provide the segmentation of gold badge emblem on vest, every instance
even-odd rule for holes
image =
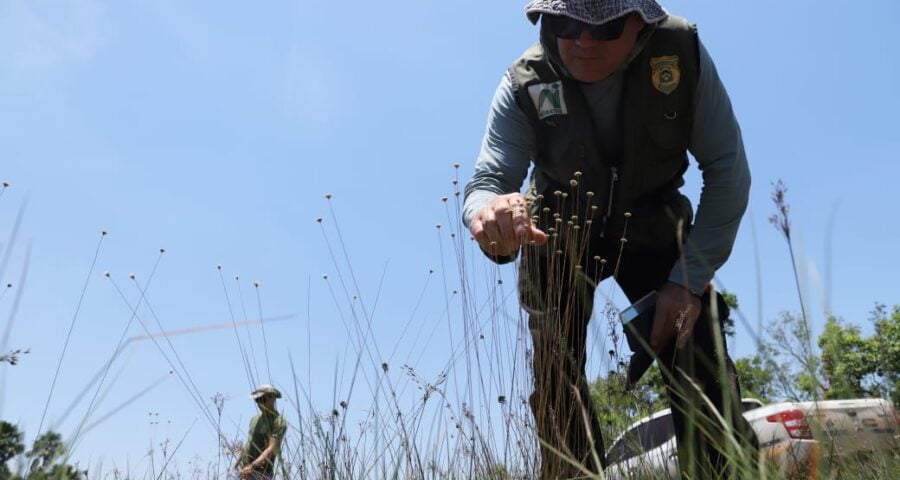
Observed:
[[[657,90],[667,95],[671,94],[679,85],[681,74],[679,67],[679,58],[676,54],[671,56],[654,57],[650,59],[652,83]]]

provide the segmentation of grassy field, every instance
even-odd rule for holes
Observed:
[[[350,374],[335,380],[334,390],[351,393],[328,404],[316,404],[291,363],[292,378],[279,383],[285,395],[279,406],[290,426],[281,448],[280,477],[295,479],[529,479],[537,476],[541,462],[533,418],[527,400],[532,384],[531,360],[533,353],[525,317],[516,302],[514,277],[483,259],[458,220],[460,196],[457,188],[446,200],[448,223],[437,227],[442,258],[458,276],[442,279],[447,293],[444,305],[423,306],[444,311],[447,321],[462,324],[462,335],[445,339],[453,348],[442,372],[430,378],[416,370],[415,355],[406,363],[385,362],[371,333],[371,319],[345,324],[346,339],[355,353]],[[70,449],[98,422],[105,420],[90,408],[74,432],[54,436],[45,434],[30,449],[21,444],[21,433],[7,429],[0,440],[1,480],[58,478],[127,479],[224,479],[244,441],[242,435],[228,434],[221,426],[226,397],[199,391],[174,346],[165,335],[153,340],[177,374],[202,417],[217,433],[217,458],[201,458],[180,449],[184,438],[169,438],[151,447],[142,465],[123,468],[97,464],[68,466]],[[819,458],[801,478],[870,480],[900,478],[900,450],[895,445],[891,453],[849,458]],[[628,351],[616,331],[617,311],[611,300],[597,304],[589,350],[598,361],[598,370],[621,376]],[[612,411],[625,412],[618,423],[605,423],[607,447],[624,426],[659,409],[659,398],[649,402],[646,395],[626,394],[620,389],[597,391],[593,400],[601,414]],[[725,447],[734,478],[785,478],[778,468],[759,458],[748,458],[733,448]],[[334,267],[347,279],[354,274],[339,231],[325,238],[330,252],[343,252]],[[96,397],[126,337],[124,333],[112,359],[85,390]],[[342,283],[343,308],[354,312],[358,289]],[[10,368],[29,352],[20,349],[2,353],[3,368]],[[437,334],[408,327],[414,345]],[[583,478],[604,478],[603,473],[584,472]],[[790,247],[786,217],[780,224]],[[16,228],[6,245],[14,245]],[[259,365],[247,365],[248,371],[259,369]],[[234,325],[235,334],[240,338],[238,324]]]

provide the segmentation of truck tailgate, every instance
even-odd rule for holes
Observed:
[[[892,405],[888,401],[879,399],[857,399],[853,400],[830,400],[815,402],[806,402],[802,404],[806,411],[808,420],[816,438],[820,443],[820,453],[824,455],[845,455],[861,452],[891,449],[895,442],[898,431],[897,417]]]

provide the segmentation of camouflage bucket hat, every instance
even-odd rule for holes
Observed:
[[[646,24],[654,24],[666,19],[669,15],[662,6],[654,0],[534,0],[525,7],[527,18],[535,25],[541,14],[562,15],[593,25],[599,25],[623,16],[632,12],[636,12],[640,14]]]
[[[282,396],[281,392],[273,386],[268,384],[261,385],[255,390],[250,394],[250,397],[255,400],[265,395],[270,394],[274,395],[276,399],[277,398],[281,398]]]

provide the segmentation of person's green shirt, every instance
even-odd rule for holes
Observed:
[[[286,432],[287,424],[283,416],[276,413],[267,412],[258,414],[251,420],[248,440],[243,450],[241,465],[248,465],[259,457],[269,444],[270,439],[275,439],[276,443],[275,452],[258,471],[271,476],[274,472],[274,463],[280,455],[280,446]]]

